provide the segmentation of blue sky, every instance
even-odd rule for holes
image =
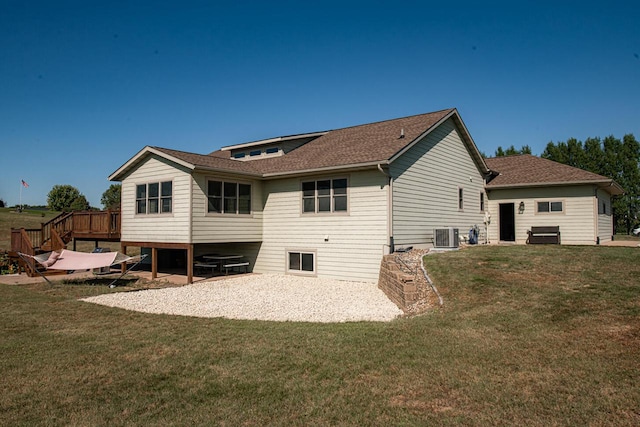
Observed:
[[[539,155],[549,141],[564,141],[571,137],[640,135],[640,7],[631,2],[537,2],[322,1],[318,2],[270,1],[219,2],[211,1],[27,1],[0,0],[0,198],[10,205],[19,203],[21,178],[30,185],[21,192],[23,204],[44,205],[48,193],[55,184],[72,184],[95,206],[100,207],[100,197],[110,184],[107,177],[147,144],[205,154],[226,145],[279,136],[331,129],[456,107],[480,150],[490,155],[499,147],[530,145]]]

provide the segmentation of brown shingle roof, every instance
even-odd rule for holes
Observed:
[[[487,184],[487,188],[516,187],[544,185],[553,185],[589,183],[599,184],[614,183],[612,179],[594,173],[546,159],[527,154],[484,159],[491,170],[500,173]]]
[[[395,154],[413,141],[455,109],[448,109],[436,112],[334,130],[290,152],[284,156],[250,161],[265,174],[272,174],[371,163],[387,161]],[[404,130],[404,138],[399,137]]]
[[[291,151],[285,155],[244,161],[231,159],[231,150],[220,150],[204,155],[158,147],[147,147],[112,175],[109,179],[117,179],[142,156],[149,150],[162,153],[197,169],[208,169],[256,175],[265,177],[277,175],[335,168],[364,166],[388,162],[397,154],[408,147],[446,118],[452,117],[462,130],[464,140],[483,173],[487,172],[486,166],[465,127],[454,108],[440,111],[339,129],[330,131]]]
[[[196,168],[218,170],[233,172],[240,172],[259,175],[260,171],[252,163],[254,162],[242,162],[219,156],[197,154],[183,151],[175,150],[159,147],[149,147],[191,164],[195,166]]]

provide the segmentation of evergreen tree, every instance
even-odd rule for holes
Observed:
[[[500,146],[496,149],[495,153],[495,157],[499,157],[515,155],[526,154],[531,154],[531,148],[527,145],[523,145],[520,149],[516,149],[514,145],[512,145],[505,150]]]
[[[587,138],[584,143],[572,138],[564,142],[548,143],[541,157],[579,168],[611,178],[623,187],[625,194],[613,198],[612,205],[614,220],[614,231],[619,232],[624,232],[628,234],[637,223],[640,212],[640,144],[632,134],[628,134],[621,140],[611,135],[602,140],[598,138]]]

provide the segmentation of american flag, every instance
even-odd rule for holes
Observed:
[[[22,186],[24,186],[26,188],[30,187],[29,186],[24,180],[21,180]]]

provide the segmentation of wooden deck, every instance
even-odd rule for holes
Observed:
[[[31,256],[44,252],[63,249],[69,242],[74,241],[116,242],[120,241],[121,215],[119,210],[107,210],[105,211],[82,211],[63,213],[42,224],[39,229],[27,229],[23,228],[11,230],[11,253],[20,252]],[[35,265],[23,265],[29,275],[35,273]]]

